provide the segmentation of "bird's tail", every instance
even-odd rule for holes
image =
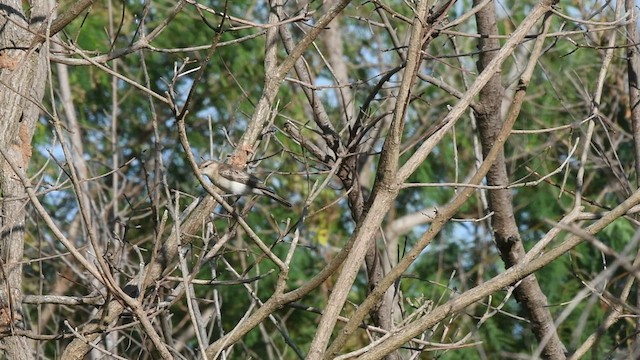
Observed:
[[[263,189],[262,191],[265,196],[267,196],[272,199],[279,202],[284,205],[288,207],[292,207],[292,204],[288,201],[282,198],[276,194],[271,191],[267,191]]]

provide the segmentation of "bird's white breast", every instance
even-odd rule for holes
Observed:
[[[235,195],[247,194],[251,192],[251,188],[245,184],[238,182],[229,180],[220,176],[219,185],[225,190]]]

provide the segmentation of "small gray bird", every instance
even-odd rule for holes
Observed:
[[[274,191],[266,187],[261,180],[245,171],[217,161],[210,160],[202,163],[199,167],[202,174],[207,176],[215,185],[225,191],[234,195],[240,195],[253,194],[266,196],[283,204],[288,207],[292,207],[291,203],[278,196]]]

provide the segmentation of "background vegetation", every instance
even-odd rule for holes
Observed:
[[[398,1],[113,1],[43,2],[0,1],[0,102],[3,113],[1,172],[3,283],[0,305],[0,326],[6,358],[106,358],[311,359],[334,358],[436,359],[635,358],[640,354],[638,277],[640,133],[637,14],[636,2]],[[214,158],[254,173],[295,206],[288,209],[266,198],[226,196],[199,174],[197,163]]]

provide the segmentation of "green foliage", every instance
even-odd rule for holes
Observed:
[[[137,247],[140,252],[128,256],[148,264],[155,244],[178,224],[172,214],[160,230],[162,212],[173,207],[175,193],[166,194],[164,188],[181,193],[178,205],[180,212],[205,193],[195,179],[179,141],[175,113],[159,100],[152,100],[130,82],[146,86],[160,95],[172,93],[178,106],[183,105],[196,77],[195,70],[173,81],[177,67],[189,71],[206,65],[185,120],[188,139],[196,158],[222,158],[233,151],[252,116],[263,89],[265,29],[225,21],[224,30],[208,64],[202,64],[217,33],[200,18],[217,27],[221,17],[199,12],[189,4],[147,48],[109,61],[103,65],[129,79],[125,82],[94,66],[70,66],[68,79],[83,141],[94,215],[105,219],[100,235],[109,246]],[[602,50],[585,46],[585,33],[560,38],[548,47],[530,84],[516,126],[517,130],[554,129],[543,133],[513,133],[505,147],[516,221],[526,248],[530,250],[575,203],[579,146],[566,167],[543,181],[542,177],[560,168],[586,127],[581,122],[592,114],[592,107],[583,105],[593,92],[602,63]],[[479,195],[469,197],[458,212],[397,283],[403,297],[403,317],[427,311],[506,271],[492,240],[485,205]],[[278,89],[271,138],[264,137],[256,156],[270,176],[269,184],[297,204],[293,210],[276,207],[267,199],[259,199],[250,212],[242,216],[281,260],[286,258],[292,236],[281,239],[287,218],[292,223],[303,217],[302,206],[315,184],[324,182],[328,169],[281,130],[288,119],[296,123],[305,139],[325,145],[315,132],[310,107],[298,83]],[[214,232],[208,240],[189,238],[188,268],[200,267],[196,277],[220,283],[194,285],[196,302],[209,311],[214,297],[220,298],[221,316],[213,327],[211,343],[234,329],[250,309],[274,295],[279,270],[240,229],[208,263],[198,262],[234,223],[233,217],[218,207],[211,216]],[[531,353],[538,347],[521,306],[502,289],[460,313],[451,315],[429,334],[427,341],[454,344],[471,332],[469,343],[480,342],[481,351],[472,346],[423,352],[423,359],[468,359],[501,358],[507,353]],[[535,273],[556,319],[575,301],[579,302],[558,329],[563,342],[574,347],[599,328],[611,305],[592,294],[580,295],[584,287],[615,261],[586,242]],[[427,183],[431,186],[402,188],[385,226],[402,216],[444,206],[462,189],[445,183],[463,183],[477,170],[476,135],[470,115],[465,114],[406,182]],[[285,292],[309,282],[348,240],[356,226],[343,195],[350,190],[333,180],[305,211]],[[343,55],[347,60],[356,115],[384,73],[401,64],[389,32],[379,29],[376,3],[365,2],[348,7],[339,24],[344,33]],[[60,36],[62,42],[77,44],[89,57],[117,52],[140,40],[145,2],[114,2],[112,12],[102,3],[94,5],[85,18],[72,22]],[[57,224],[67,224],[78,216],[78,204],[50,117],[43,116],[34,136],[34,155],[30,171],[43,171],[38,190],[46,209]],[[284,358],[295,358],[280,331],[285,331],[304,352],[314,337],[320,314],[286,306],[275,313],[280,329],[268,321],[250,331],[235,348],[232,358],[266,358],[272,345],[265,343],[264,329],[277,349],[284,349]],[[436,77],[462,93],[476,79],[477,38],[441,33],[423,49],[426,60],[420,74]],[[416,83],[405,119],[401,165],[425,139],[422,135],[445,116],[458,99],[434,85],[421,80]],[[621,181],[608,169],[605,156],[585,164],[587,174],[582,192],[584,211],[598,214],[617,205],[627,195],[620,191],[600,193]],[[340,136],[346,140],[350,131],[337,89],[320,87],[334,82],[334,75],[315,49],[305,53],[306,64],[316,76],[314,90]],[[91,294],[94,284],[76,279],[75,269],[45,261],[25,267],[25,277],[41,279],[24,285],[27,293],[53,293],[58,279],[68,278],[66,293]],[[26,256],[38,259],[64,250],[52,233],[36,220],[31,220]],[[207,5],[219,10],[228,5],[228,14],[265,24],[270,13],[265,4],[246,1],[208,1]],[[635,233],[634,221],[620,218],[597,235],[597,239],[620,253]],[[390,110],[402,75],[398,73],[376,93],[366,113],[365,124]],[[503,4],[498,25],[501,34],[509,34],[523,19],[532,5],[509,0]],[[621,340],[633,335],[634,327],[622,321],[603,334],[593,355],[601,359]],[[599,111],[622,130],[632,131],[623,100],[612,95],[603,101]],[[527,41],[502,69],[504,87],[510,86],[526,61],[531,42]],[[143,20],[147,31],[163,23],[175,2],[158,1]],[[616,149],[624,177],[633,178],[634,145],[626,138]],[[331,293],[335,274],[299,303],[322,309]],[[370,153],[357,154],[364,170],[375,168],[385,134],[376,137],[374,128],[364,138],[376,140]],[[190,328],[185,301],[170,305],[171,325],[179,331]],[[413,247],[431,223],[425,223],[406,233],[400,241],[400,257]],[[359,274],[347,299],[358,305],[370,289],[365,272]],[[45,97],[44,109],[67,121],[58,90]],[[91,309],[77,312],[58,305],[57,314],[75,326],[85,322]],[[622,291],[627,272],[619,267],[602,289],[616,295]],[[605,153],[614,146],[607,141],[606,125],[598,125],[592,146]],[[625,76],[613,70],[607,76],[605,94],[624,94],[616,79]],[[123,284],[138,275],[136,266],[115,264]],[[413,17],[409,2],[389,1],[384,3],[408,19]],[[70,231],[79,247],[87,244],[89,237],[85,229]],[[364,332],[357,333],[346,347],[356,349],[369,340]],[[375,173],[363,171],[359,180],[367,195]],[[52,88],[60,87],[60,68],[52,66]],[[410,24],[397,20],[394,30],[404,37]],[[174,280],[164,279],[156,285],[158,293],[172,287]],[[55,357],[59,348],[48,342],[42,352]],[[44,327],[50,334],[64,331],[52,321]],[[454,30],[474,34],[474,24],[463,24]],[[184,344],[196,355],[197,341],[189,337]],[[461,1],[450,13],[467,10],[471,3]],[[331,50],[320,39],[316,44],[323,56]],[[292,30],[297,41],[310,24]],[[244,209],[251,196],[235,202],[236,209]],[[141,332],[132,331],[132,340],[145,344]],[[566,239],[568,231],[549,244],[550,249]],[[611,66],[621,69],[624,59],[620,55]],[[354,307],[348,303],[341,315],[350,316]],[[155,150],[159,150],[164,172],[160,172]],[[553,18],[552,28],[559,29],[562,19]],[[279,43],[279,62],[287,55]],[[244,284],[228,283],[258,277]],[[153,306],[155,292],[145,299]],[[372,24],[362,20],[362,16],[376,19]],[[491,318],[480,320],[491,311],[497,311]]]

